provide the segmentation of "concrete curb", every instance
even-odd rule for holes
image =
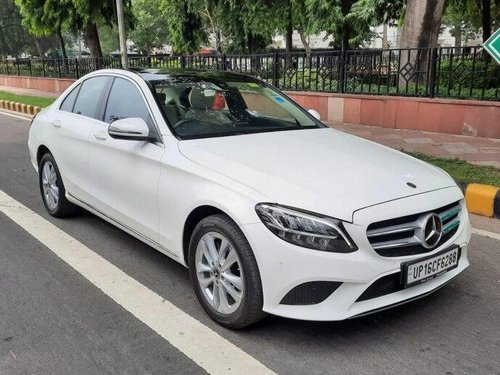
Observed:
[[[500,188],[493,186],[473,183],[471,184],[461,184],[460,186],[464,194],[468,211],[471,213],[489,217],[500,218]]]
[[[35,115],[42,110],[42,107],[21,103],[10,101],[4,100],[0,100],[0,108],[1,108],[13,111],[24,113],[24,114]]]

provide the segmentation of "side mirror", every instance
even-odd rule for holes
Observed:
[[[108,132],[111,137],[116,139],[131,140],[141,140],[145,141],[150,139],[150,134],[149,128],[145,121],[141,118],[135,117],[130,118],[120,119],[111,123],[108,128]]]
[[[315,111],[317,110],[311,109],[307,109],[308,113],[312,115],[312,116],[318,120],[321,120],[321,116],[320,116],[319,112]]]

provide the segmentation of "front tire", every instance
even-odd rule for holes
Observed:
[[[71,215],[76,211],[77,207],[66,199],[64,185],[57,165],[53,157],[50,153],[46,153],[40,160],[39,169],[39,184],[43,202],[50,215],[57,217],[63,217]]]
[[[266,314],[262,311],[263,301],[263,296],[259,270],[253,253],[247,240],[237,225],[228,216],[221,214],[216,214],[201,220],[195,228],[191,237],[189,249],[189,266],[191,279],[198,299],[204,309],[213,320],[226,327],[236,329],[243,328],[264,318]]]

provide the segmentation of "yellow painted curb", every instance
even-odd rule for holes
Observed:
[[[27,114],[35,115],[42,110],[42,107],[30,105],[27,104],[10,101],[4,100],[0,100],[0,108]]]
[[[472,213],[490,217],[494,217],[494,208],[495,198],[500,188],[494,186],[478,184],[469,184],[466,189],[465,195],[467,208],[470,213]]]

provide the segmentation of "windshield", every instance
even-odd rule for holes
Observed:
[[[180,139],[186,139],[287,130],[293,130],[323,127],[322,124],[279,92],[259,81],[244,77],[233,77],[227,81],[214,78],[204,78],[197,76],[171,76],[166,79],[149,80],[166,119]]]

